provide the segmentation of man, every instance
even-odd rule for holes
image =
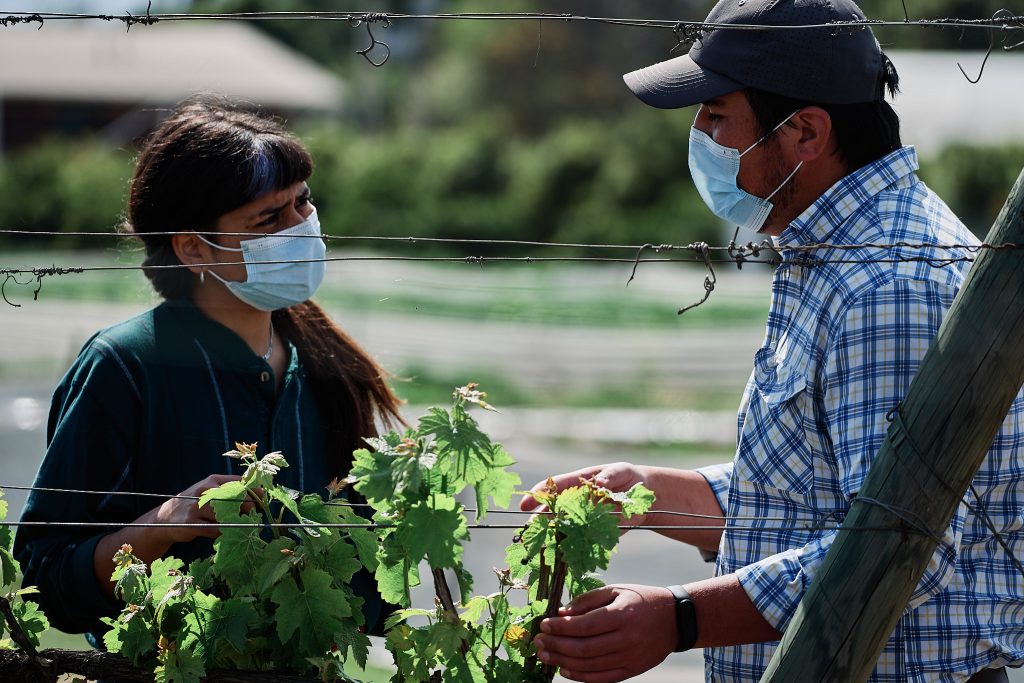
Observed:
[[[542,660],[560,666],[565,678],[600,683],[623,680],[657,665],[673,650],[704,647],[708,681],[758,681],[822,560],[886,433],[888,412],[898,406],[966,274],[966,265],[935,268],[918,257],[949,258],[968,253],[931,248],[872,249],[870,243],[973,244],[976,240],[943,203],[917,179],[915,150],[901,145],[898,118],[882,96],[897,89],[897,74],[868,28],[706,31],[687,55],[625,75],[626,83],[643,102],[666,109],[698,105],[689,150],[691,176],[712,211],[727,221],[774,236],[784,261],[774,274],[766,334],[740,405],[736,457],[731,464],[690,471],[616,463],[560,475],[555,482],[564,488],[585,477],[618,492],[641,480],[657,493],[657,509],[696,514],[693,518],[654,514],[633,523],[648,525],[706,525],[708,530],[665,530],[663,534],[717,556],[714,578],[680,587],[612,586],[578,597],[556,617],[544,621],[536,644]],[[961,505],[877,664],[871,681],[1006,681],[1005,666],[1024,663],[1024,580],[983,522]],[[1024,556],[1024,486],[1024,400],[1019,396],[973,483],[995,526],[1018,556]],[[707,23],[808,26],[864,18],[852,0],[721,0],[708,17]],[[865,245],[842,251],[827,244]],[[537,505],[527,496],[523,510]]]

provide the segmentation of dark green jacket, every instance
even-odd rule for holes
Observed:
[[[278,393],[271,368],[232,331],[203,315],[188,302],[167,302],[139,316],[100,331],[88,341],[54,393],[49,416],[46,453],[34,486],[93,491],[177,494],[212,473],[241,474],[238,462],[221,455],[237,442],[258,443],[260,455],[281,450],[291,466],[281,471],[279,482],[293,489],[321,493],[333,477],[344,475],[323,455],[325,439],[318,406],[295,350]],[[98,618],[118,613],[120,607],[103,593],[93,573],[93,552],[105,529],[21,527],[15,539],[15,551],[24,573],[24,584],[40,587],[39,601],[54,626],[64,631],[102,633],[106,628]],[[129,523],[162,501],[150,497],[32,492],[22,515],[23,520]],[[206,538],[171,547],[169,554],[187,561],[212,553],[212,541]],[[379,602],[364,572],[352,588],[366,599],[367,624],[375,624]]]

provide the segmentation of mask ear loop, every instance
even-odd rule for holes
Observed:
[[[756,141],[738,155],[741,157],[765,140],[776,132],[780,128],[791,120],[793,116],[801,110],[797,109],[785,118],[771,130]]]
[[[775,190],[765,198],[765,201],[769,201],[773,197],[793,178],[800,169],[804,162],[800,161],[790,174],[789,174]]]

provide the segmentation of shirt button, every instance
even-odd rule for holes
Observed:
[[[266,371],[262,371],[259,376],[260,381],[264,383],[268,382],[270,379],[270,373]]]

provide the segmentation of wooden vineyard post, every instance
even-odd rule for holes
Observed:
[[[1024,249],[981,250],[912,383],[857,497],[872,500],[854,503],[761,680],[765,682],[866,681],[885,644],[894,629],[945,530],[1024,381]],[[1024,243],[1024,174],[1023,170],[986,240],[988,244]]]

